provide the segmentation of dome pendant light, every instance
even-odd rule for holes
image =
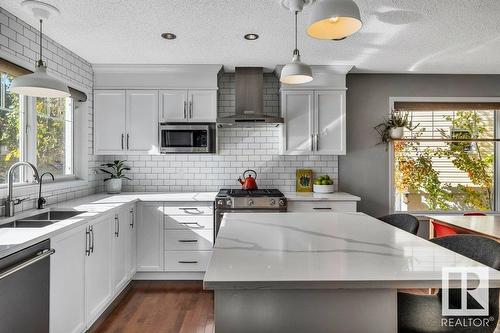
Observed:
[[[319,0],[313,7],[310,24],[307,30],[308,35],[314,38],[328,40],[341,40],[352,35],[360,30],[363,24],[361,20],[359,8],[353,0]]]
[[[287,84],[302,84],[310,82],[314,79],[313,78],[311,67],[306,64],[302,63],[300,57],[300,53],[297,46],[297,21],[298,11],[295,9],[295,48],[293,52],[293,57],[292,62],[283,67],[280,77],[280,82]]]
[[[43,20],[40,18],[40,29],[39,33],[40,37],[39,60],[37,61],[34,73],[21,76],[14,78],[11,84],[10,91],[22,95],[37,97],[44,97],[55,98],[70,97],[68,86],[61,81],[48,75],[46,71],[47,67],[42,59],[42,28]]]

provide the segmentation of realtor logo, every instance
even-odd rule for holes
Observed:
[[[489,276],[487,268],[477,267],[447,267],[442,269],[442,316],[489,316]],[[451,288],[460,290],[460,304],[451,304],[450,296],[450,280],[455,281],[460,279],[460,288]],[[469,309],[467,303],[468,295],[476,301],[479,306]]]

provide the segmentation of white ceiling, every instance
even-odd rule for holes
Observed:
[[[235,66],[263,66],[272,70],[275,65],[290,62],[293,46],[293,15],[279,6],[279,0],[49,0],[44,0],[60,9],[62,16],[51,18],[45,25],[46,34],[92,63],[177,64],[224,64],[228,70]],[[346,64],[354,65],[357,72],[418,73],[500,73],[500,33],[498,22],[500,0],[356,0],[361,10],[364,26],[358,34],[341,42],[315,40],[307,37],[305,30],[311,9],[307,7],[299,17],[299,47],[304,62],[317,65]],[[0,6],[36,27],[36,20],[20,5],[21,0],[0,0]],[[177,34],[178,39],[171,41],[161,39],[160,34],[167,31]],[[262,38],[251,42],[241,37],[250,32],[258,33]]]

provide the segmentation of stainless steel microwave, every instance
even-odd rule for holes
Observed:
[[[161,123],[159,127],[160,153],[164,154],[171,153],[215,153],[215,123],[192,123],[188,124],[180,123]]]

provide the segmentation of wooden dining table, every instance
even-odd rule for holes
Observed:
[[[475,234],[480,235],[494,239],[500,242],[500,215],[474,216],[448,215],[428,215],[428,217],[432,223],[430,223],[430,238],[433,238],[433,223],[435,223],[450,227],[459,233],[464,234]]]

